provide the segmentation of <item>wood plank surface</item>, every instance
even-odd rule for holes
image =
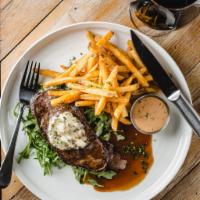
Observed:
[[[116,0],[111,0],[107,1],[103,0],[64,0],[40,23],[34,28],[30,32],[27,36],[25,35],[23,39],[2,61],[2,78],[1,82],[3,86],[10,70],[15,62],[30,45],[39,38],[48,32],[64,25],[70,24],[75,22],[96,20],[101,21],[107,21],[114,22],[130,26],[132,26],[128,16],[128,1]],[[162,45],[171,55],[179,65],[188,83],[191,92],[194,105],[200,114],[200,44],[200,20],[200,16],[193,21],[193,22],[182,28],[167,35],[154,39]],[[184,188],[185,186],[189,199],[198,199],[199,197],[195,192],[199,195],[199,190],[194,184],[200,185],[200,181],[199,178],[195,181],[190,177],[199,176],[198,169],[199,171],[200,155],[200,140],[193,134],[192,143],[187,158],[182,168],[174,179],[158,196],[153,199],[157,200],[164,199],[164,200],[179,199],[184,199]],[[3,194],[4,199],[9,199],[12,195],[14,199],[38,199],[16,180],[16,182],[9,186],[8,189],[4,190]],[[186,184],[187,182],[192,184],[192,190],[190,191]],[[9,44],[7,44],[6,48],[9,48]],[[12,192],[11,196],[7,194]],[[178,197],[176,192],[180,193]]]
[[[198,164],[187,176],[180,181],[180,183],[173,188],[170,193],[166,194],[163,198],[163,200],[199,200],[200,198],[200,189],[199,185],[200,181],[200,164]]]
[[[0,56],[1,60],[4,57],[24,38],[47,16],[60,2],[60,0],[47,0],[43,1],[39,0],[3,0],[1,3],[1,27],[0,25],[1,33],[1,49]]]

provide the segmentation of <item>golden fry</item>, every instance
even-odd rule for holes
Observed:
[[[79,78],[77,82],[85,86],[92,87],[102,88],[102,86],[94,82],[81,78]]]
[[[112,116],[111,126],[114,131],[117,131],[118,127],[118,119],[114,116]]]
[[[95,78],[99,76],[99,70],[96,70],[92,71],[81,77],[86,79]]]
[[[124,118],[119,118],[119,121],[123,124],[127,125],[131,125],[132,124],[128,119]]]
[[[96,65],[97,61],[97,57],[93,55],[90,57],[89,57],[87,66],[87,70],[88,72]]]
[[[58,78],[48,81],[43,84],[45,87],[54,86],[60,85],[66,83],[73,82],[77,82],[78,78],[76,77],[66,77],[62,78]]]
[[[87,37],[89,41],[95,43],[95,40],[94,35],[91,31],[87,31]]]
[[[138,67],[142,68],[145,67],[145,66],[139,56],[131,40],[128,40],[127,44],[128,44],[129,49],[129,53],[132,59],[134,59],[138,66]]]
[[[56,77],[57,78],[61,78],[68,77],[72,71],[77,67],[73,64],[74,65],[72,65],[63,73]]]
[[[117,97],[117,95],[116,91],[109,90],[103,89],[92,87],[88,87],[78,84],[72,83],[68,83],[67,86],[72,89],[78,90],[84,93],[93,94],[94,94],[107,97]]]
[[[107,80],[109,73],[108,69],[102,57],[100,57],[99,60],[99,66],[101,74],[101,79],[102,77],[103,82]]]
[[[109,32],[105,34],[102,38],[98,40],[97,45],[97,46],[101,46],[105,44],[110,40],[114,33],[111,31],[109,31]]]
[[[77,101],[75,102],[75,106],[80,107],[90,106],[95,105],[95,101],[91,101],[87,100],[88,101]]]
[[[153,77],[151,75],[148,75],[144,76],[147,81],[150,82],[148,81],[153,81]]]
[[[123,93],[126,92],[133,92],[137,90],[138,88],[139,90],[139,85],[137,84],[132,84],[134,85],[123,86],[116,88],[116,91],[119,92]]]
[[[48,93],[49,96],[61,96],[69,94],[70,93],[68,92],[72,90],[67,91],[65,90],[49,90]]]
[[[52,71],[54,70],[44,69],[40,69],[39,74],[44,76],[48,76],[54,78],[61,74],[60,72]],[[37,72],[37,69],[36,70]]]
[[[70,76],[75,76],[81,72],[83,71],[84,73],[86,71],[86,67],[88,62],[88,59],[90,55],[88,54],[84,55],[81,59],[80,62],[77,63],[75,68],[72,72],[71,70]]]
[[[99,100],[95,110],[95,115],[97,115],[101,114],[101,113],[105,107],[106,105],[107,98],[105,97],[101,97]]]
[[[57,98],[51,100],[51,105],[55,107],[56,106],[62,103],[71,103],[79,99],[81,92],[79,91],[76,91],[72,92],[69,94],[64,95]]]
[[[70,68],[64,65],[60,65],[61,68],[65,71],[69,69]]]
[[[126,107],[127,103],[120,103],[122,104],[118,104],[118,105],[114,111],[114,115],[118,120],[121,116],[121,112],[122,113],[124,108]],[[126,93],[125,97],[128,99],[128,103],[130,101],[131,93],[129,92],[127,93]]]
[[[85,100],[92,100],[97,101],[102,97],[94,94],[81,94],[80,99]],[[128,99],[125,97],[120,97],[114,98],[116,97],[110,97],[112,98],[107,98],[108,103],[109,102],[118,103],[127,103]]]

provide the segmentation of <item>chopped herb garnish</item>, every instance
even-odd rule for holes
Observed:
[[[123,149],[124,153],[129,154],[131,154],[135,160],[136,159],[137,159],[142,156],[145,158],[149,157],[148,156],[147,152],[145,150],[145,144],[139,145],[134,145],[134,143],[130,143],[130,144],[124,146]]]

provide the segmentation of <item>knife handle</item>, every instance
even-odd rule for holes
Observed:
[[[181,94],[177,100],[175,101],[174,102],[182,113],[184,117],[196,133],[198,137],[199,136],[200,138],[200,118],[196,111],[195,110],[192,106],[185,98],[182,94]]]

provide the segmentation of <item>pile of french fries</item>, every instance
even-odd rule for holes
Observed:
[[[99,115],[104,111],[108,113],[112,116],[112,128],[115,132],[118,128],[118,123],[120,122],[127,125],[132,124],[128,118],[128,111],[130,108],[130,100],[132,95],[138,94],[142,91],[149,92],[155,92],[155,89],[151,87],[152,77],[147,70],[137,53],[131,41],[127,42],[128,47],[126,52],[110,42],[110,40],[114,33],[110,31],[103,36],[93,34],[92,32],[88,31],[87,33],[87,37],[89,41],[88,49],[89,51],[79,59],[75,59],[71,66],[67,66],[61,65],[63,72],[58,72],[46,69],[40,69],[40,75],[48,76],[52,78],[52,80],[48,81],[43,84],[44,88],[48,89],[48,95],[56,97],[51,100],[51,106],[56,106],[63,103],[75,103],[75,105],[79,107],[84,106],[89,107],[93,107],[95,111],[95,115]],[[68,89],[62,90],[49,89],[53,86],[57,86],[65,84]]]

